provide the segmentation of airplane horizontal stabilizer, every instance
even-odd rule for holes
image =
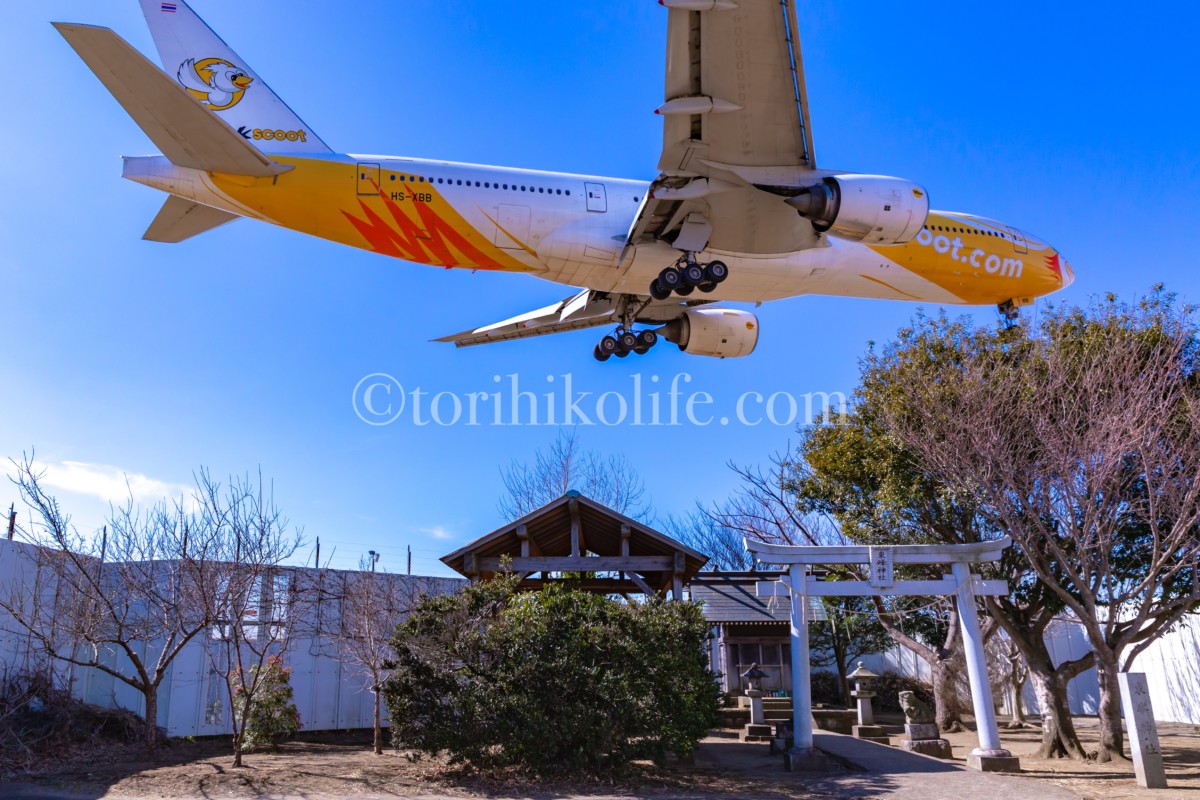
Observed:
[[[291,168],[272,162],[241,135],[203,106],[181,86],[111,30],[107,28],[69,23],[53,23],[56,28],[143,131],[170,161],[177,166],[236,175],[263,177],[281,174]]]
[[[143,240],[167,243],[178,243],[239,218],[237,215],[171,195],[165,203],[143,236]]]

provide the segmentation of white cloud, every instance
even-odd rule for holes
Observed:
[[[443,541],[453,539],[456,535],[444,526],[439,525],[431,528],[421,528],[420,532],[428,535],[437,540]]]
[[[126,472],[115,466],[72,461],[40,465],[45,472],[41,482],[47,487],[94,497],[109,503],[120,504],[131,498],[138,504],[152,504],[167,498],[190,497],[194,492],[192,487],[158,480],[142,474]]]

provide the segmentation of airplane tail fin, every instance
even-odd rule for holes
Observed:
[[[53,23],[56,28],[137,124],[172,163],[182,167],[247,176],[268,176],[277,175],[291,168],[274,162],[184,91],[176,82],[111,30],[101,27],[69,23]]]
[[[333,152],[202,19],[182,0],[140,0],[141,5],[165,71],[194,97],[259,149],[273,154],[286,155],[326,154]]]

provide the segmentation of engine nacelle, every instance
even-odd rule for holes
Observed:
[[[746,356],[753,352],[757,344],[759,333],[759,325],[756,316],[746,311],[721,308],[695,308],[686,310],[680,317],[670,322],[658,331],[663,338],[678,345],[681,351],[691,354],[722,358]]]
[[[928,193],[921,187],[905,180],[883,176],[861,175],[840,175],[826,178],[819,184],[805,189],[785,201],[812,223],[815,230],[852,241],[881,245],[896,245],[908,243],[915,238],[925,224],[929,211]]]

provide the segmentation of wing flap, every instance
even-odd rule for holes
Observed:
[[[584,290],[579,294],[555,304],[486,326],[439,338],[433,341],[452,342],[458,347],[463,347],[525,338],[584,329],[613,323],[617,306],[616,301],[600,300],[595,292]]]
[[[166,201],[143,236],[143,240],[167,243],[178,243],[237,219],[237,215],[171,195]]]
[[[189,95],[186,90],[110,29],[73,23],[53,23],[55,27],[136,123],[168,159],[177,166],[236,175],[264,177],[280,174],[291,168],[272,162],[238,133]]]

